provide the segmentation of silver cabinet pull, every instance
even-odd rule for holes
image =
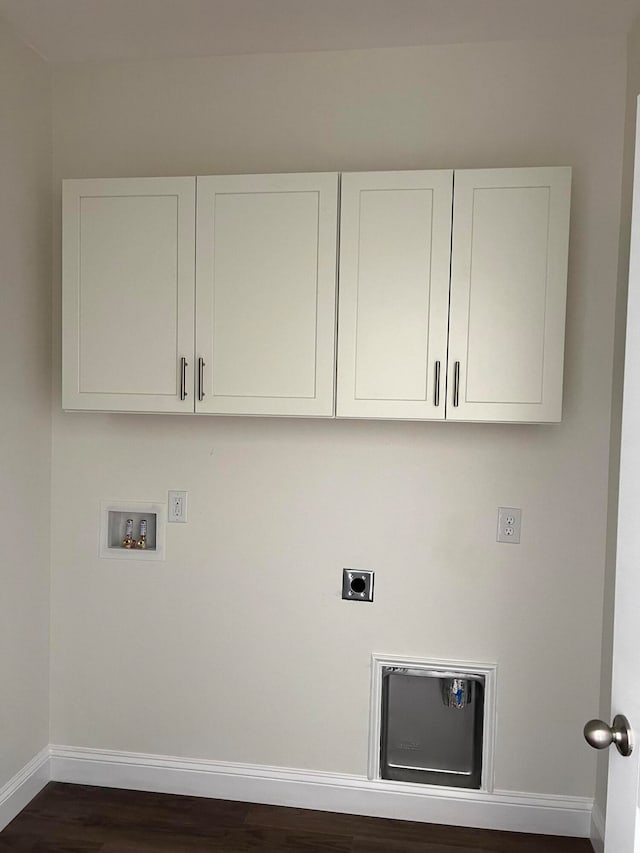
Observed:
[[[185,400],[187,396],[186,383],[186,369],[188,365],[185,357],[181,357],[180,362],[180,391],[179,395],[181,401]]]
[[[205,398],[204,386],[204,367],[206,366],[203,358],[199,356],[198,361],[198,400],[201,401]]]
[[[458,408],[459,402],[459,395],[460,373],[460,362],[456,361],[454,365],[454,375],[453,398],[453,406]]]
[[[441,363],[438,359],[435,363],[434,395],[434,406],[437,407],[439,406],[440,394],[440,377]]]

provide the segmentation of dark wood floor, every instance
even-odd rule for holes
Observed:
[[[0,835],[0,853],[162,853],[210,853],[216,851],[243,853],[254,851],[313,853],[592,853],[591,845],[586,839],[572,839],[440,826],[208,799],[147,793],[55,783],[50,783]]]

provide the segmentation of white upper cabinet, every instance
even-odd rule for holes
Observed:
[[[561,419],[571,169],[560,168],[500,169],[455,172],[449,344],[447,419],[473,421],[553,422]]]
[[[561,419],[571,169],[562,167],[467,171],[348,174],[343,176],[341,222],[337,416],[358,417],[508,422],[553,422]]]
[[[334,404],[338,174],[306,174],[199,177],[197,185],[196,318],[196,411],[205,413],[333,416]]]
[[[453,171],[415,171],[405,172],[344,174],[342,178],[337,410],[338,417],[444,419],[445,397]]]
[[[63,183],[63,367],[62,408],[135,412],[181,412],[193,410],[193,362],[195,178],[68,180]]]
[[[350,173],[342,176],[332,173],[87,180],[67,180],[63,186],[63,409],[147,412],[509,422],[553,422],[561,420],[571,169],[562,167],[543,168]]]

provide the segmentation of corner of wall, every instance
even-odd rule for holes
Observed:
[[[0,785],[12,783],[16,775],[49,743],[49,587],[50,583],[51,373],[51,211],[50,202],[52,162],[51,77],[49,66],[0,18],[0,78],[4,81],[0,94],[0,158],[4,167],[3,190],[0,200],[0,249],[4,273],[3,310],[0,314],[0,334],[11,357],[0,364],[0,379],[7,402],[0,415],[3,439],[0,454],[3,488],[10,490],[11,498],[0,520],[3,554],[0,577],[3,594],[0,603],[0,621],[13,643],[2,651],[3,691],[13,699],[0,707]]]

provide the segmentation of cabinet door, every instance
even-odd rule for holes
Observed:
[[[419,171],[411,172],[345,174],[342,178],[337,413],[339,417],[425,419],[444,419],[453,171]]]
[[[571,173],[569,167],[456,171],[452,258],[447,419],[474,421],[552,422],[561,420],[566,288]]]
[[[198,177],[196,285],[196,345],[201,382],[197,383],[196,411],[231,414],[332,416],[334,403],[336,266],[338,174],[313,174]]]
[[[195,178],[146,178],[136,179],[68,180],[63,183],[63,365],[62,408],[135,412],[193,412],[193,393],[186,388],[192,384],[193,352],[195,209]]]

